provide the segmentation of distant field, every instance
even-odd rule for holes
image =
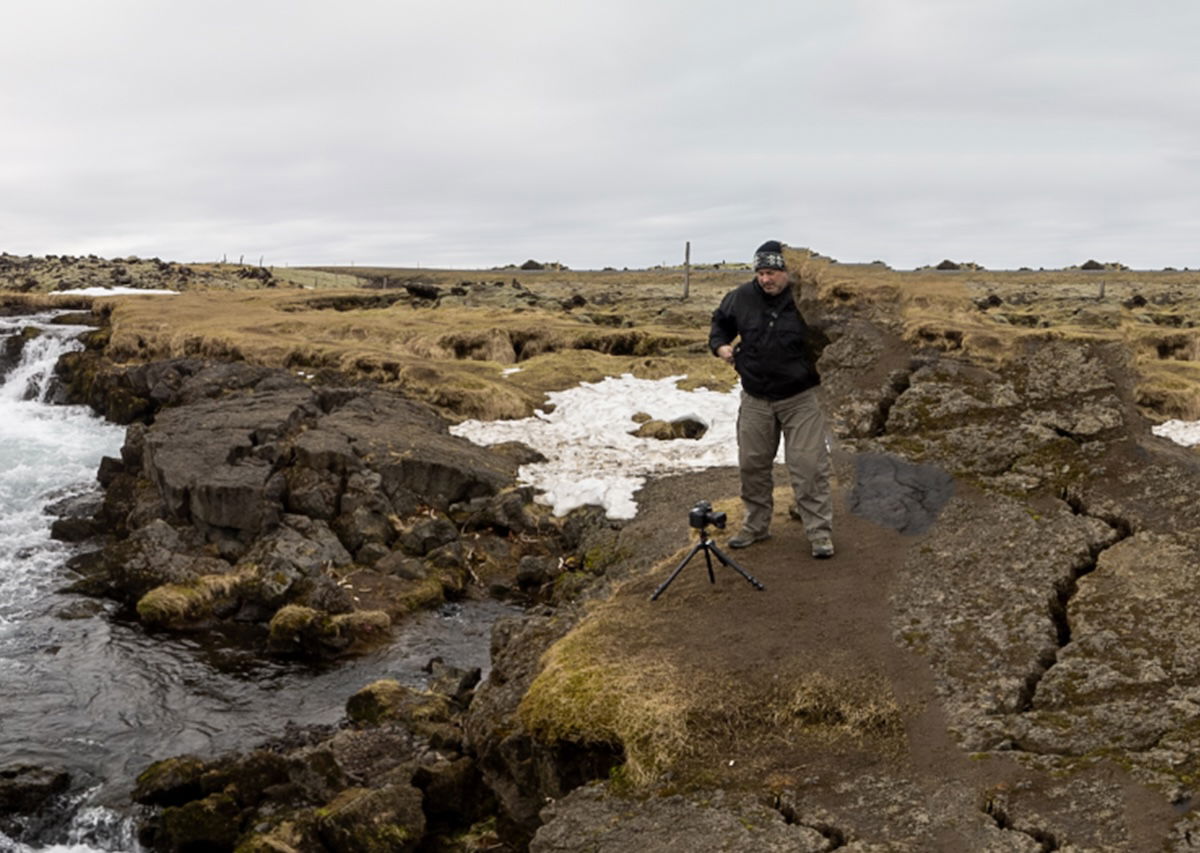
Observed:
[[[686,374],[688,384],[730,387],[733,372],[708,354],[705,343],[711,312],[724,292],[752,276],[748,269],[693,267],[685,301],[683,268],[636,270],[460,270],[371,267],[262,268],[232,264],[180,264],[132,259],[113,261],[52,259],[11,262],[3,302],[86,307],[93,299],[49,294],[118,279],[133,287],[175,287],[181,294],[170,298],[112,297],[94,300],[97,310],[112,313],[110,356],[121,361],[187,356],[240,359],[312,373],[320,371],[395,388],[432,404],[452,418],[524,416],[540,405],[546,392],[624,372],[649,378]],[[880,264],[840,264],[789,249],[789,263],[798,275],[803,304],[836,335],[842,306],[863,308],[916,347],[969,354],[1001,365],[1023,338],[1034,336],[1074,337],[1120,345],[1137,377],[1137,401],[1152,419],[1200,417],[1200,271],[1097,269],[997,271],[972,269],[897,271]]]

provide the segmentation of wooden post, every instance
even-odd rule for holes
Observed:
[[[685,300],[689,297],[690,285],[690,241],[686,241],[685,244],[684,282],[683,299]]]

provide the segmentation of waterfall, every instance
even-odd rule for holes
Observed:
[[[101,456],[118,452],[124,431],[95,417],[84,407],[47,405],[55,384],[54,367],[60,356],[81,346],[75,339],[85,328],[51,325],[52,313],[28,316],[0,318],[0,341],[31,327],[42,329],[40,334],[27,340],[16,363],[9,365],[0,385],[0,697],[0,767],[24,763],[54,765],[53,757],[37,750],[34,739],[47,737],[46,731],[28,731],[27,720],[61,714],[71,695],[59,688],[72,680],[70,673],[53,671],[58,642],[67,634],[57,629],[52,612],[62,602],[55,590],[66,581],[62,566],[71,548],[50,538],[50,518],[44,511],[48,503],[96,490],[95,472]],[[0,833],[0,850],[20,853],[137,850],[131,820],[106,807],[89,803],[94,786],[64,795],[39,822],[54,821],[57,826],[28,826],[28,833],[38,840],[25,843]]]
[[[62,592],[71,579],[64,563],[78,547],[51,540],[47,505],[65,499],[99,497],[96,474],[102,456],[118,456],[125,431],[94,416],[86,407],[55,405],[54,364],[61,354],[75,348],[82,328],[51,325],[51,315],[0,319],[0,358],[5,340],[34,324],[44,331],[26,342],[18,364],[10,366],[0,383],[0,768],[23,764],[65,770],[72,776],[70,793],[14,839],[0,833],[0,853],[89,853],[138,851],[130,794],[134,778],[152,762],[184,753],[207,756],[252,748],[282,731],[289,722],[302,726],[331,726],[343,719],[345,700],[363,686],[383,677],[421,688],[427,681],[423,666],[434,656],[487,671],[491,623],[514,608],[496,601],[461,602],[409,617],[396,630],[390,647],[319,670],[300,663],[264,659],[259,651],[206,635],[147,635],[135,621],[123,617],[118,604]]]

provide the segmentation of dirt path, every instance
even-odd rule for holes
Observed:
[[[779,492],[771,539],[744,550],[730,550],[725,544],[737,527],[736,471],[724,469],[660,480],[639,493],[640,515],[622,531],[622,542],[642,556],[642,565],[618,593],[630,617],[630,636],[648,658],[666,660],[683,671],[718,673],[752,692],[783,676],[828,677],[831,683],[868,686],[871,697],[891,695],[900,709],[902,735],[890,743],[846,737],[734,737],[699,748],[686,773],[716,786],[773,792],[782,811],[799,820],[876,810],[877,838],[904,831],[896,825],[924,813],[935,820],[938,849],[972,849],[982,834],[1013,830],[1046,845],[1054,840],[1026,827],[1012,826],[1003,806],[1015,790],[1027,801],[1062,785],[995,752],[983,759],[965,754],[949,732],[927,659],[898,645],[893,636],[892,585],[898,568],[924,537],[904,534],[851,514],[846,507],[850,481],[843,458],[835,498],[835,558],[812,559],[801,525],[786,517],[786,503]],[[728,529],[713,532],[716,544],[766,587],[759,592],[733,570],[714,561],[715,583],[710,583],[702,554],[697,554],[655,602],[649,599],[696,538],[687,527],[687,509],[702,497],[730,510]],[[1112,765],[1101,765],[1080,775],[1123,788],[1130,850],[1161,850],[1164,828],[1172,825],[1171,807]],[[1098,817],[1084,808],[1078,816],[1081,837],[1095,836],[1087,826]],[[970,500],[986,500],[986,495],[964,494]],[[886,813],[901,808],[907,816]],[[775,483],[785,482],[778,469]]]

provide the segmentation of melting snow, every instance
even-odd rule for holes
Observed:
[[[602,505],[611,519],[630,519],[637,513],[633,494],[644,485],[647,477],[737,464],[736,421],[740,388],[722,394],[702,388],[690,392],[676,387],[681,375],[658,380],[639,379],[627,374],[547,395],[552,411],[538,410],[533,417],[517,420],[486,422],[471,420],[450,428],[452,432],[483,446],[516,440],[540,451],[548,461],[521,466],[518,478],[541,491],[537,499],[559,516],[586,504]],[[662,440],[631,435],[640,425],[632,417],[639,412],[667,422],[688,418],[707,425],[707,432],[699,439]]]
[[[1190,447],[1200,444],[1200,421],[1185,421],[1173,419],[1151,428],[1154,434],[1167,438],[1181,445]]]

